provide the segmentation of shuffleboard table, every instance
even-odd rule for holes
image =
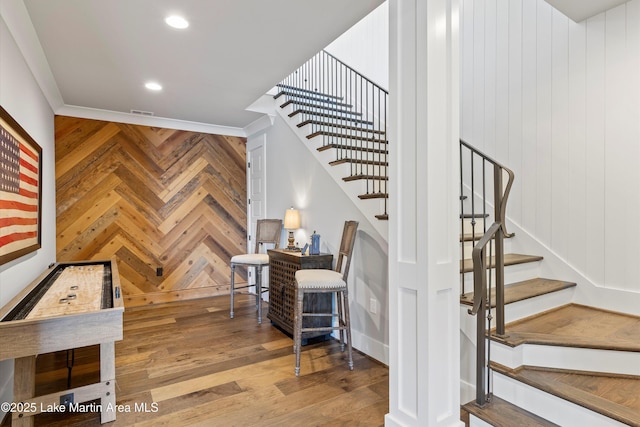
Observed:
[[[124,308],[117,265],[114,258],[106,261],[89,261],[54,264],[0,310],[0,360],[15,359],[14,378],[14,401],[11,405],[12,411],[12,426],[33,426],[33,416],[48,410],[64,407],[69,410],[79,403],[100,399],[101,423],[113,421],[116,417],[115,370],[115,342],[123,338],[122,320]],[[41,396],[35,396],[35,377],[36,355],[76,348],[100,344],[100,382]]]

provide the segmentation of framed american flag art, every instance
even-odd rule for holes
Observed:
[[[28,134],[4,109],[0,106],[0,265],[25,255],[36,250],[41,247],[41,174],[42,163],[41,159],[42,149]]]

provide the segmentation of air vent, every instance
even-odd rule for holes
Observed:
[[[129,113],[134,114],[146,116],[154,116],[154,114],[153,112],[138,110],[133,109],[129,111],[131,112]]]

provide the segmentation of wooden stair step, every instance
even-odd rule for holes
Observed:
[[[494,371],[533,387],[613,419],[630,426],[640,427],[640,376],[608,374],[593,372],[575,371],[547,368],[531,367],[525,366],[513,369],[491,362],[491,367]]]
[[[380,220],[388,220],[388,214],[378,214],[380,215],[375,215],[376,218]]]
[[[333,144],[326,144],[316,149],[321,152],[331,149],[335,149],[349,151],[365,152],[379,154],[387,154],[386,150],[375,149],[366,147],[362,147],[346,145],[342,144],[337,144],[331,143]]]
[[[460,214],[460,218],[463,219],[483,218],[485,218],[489,217],[489,214],[487,213],[466,213],[464,214]]]
[[[541,256],[518,254],[514,254],[510,253],[504,255],[504,265],[507,266],[520,264],[540,261],[544,258]],[[467,273],[473,271],[473,263],[472,259],[465,259],[460,261],[461,272]],[[495,266],[495,257],[491,257],[490,266]]]
[[[310,101],[312,105],[317,105],[317,103],[328,104],[334,106],[338,106],[350,108],[354,107],[350,104],[344,103],[334,98],[326,97],[319,95],[318,96],[297,94],[290,92],[282,92],[278,95],[282,94],[285,95],[287,99],[284,103],[279,105],[282,108],[284,108],[292,103],[297,102],[296,100],[300,100],[298,102],[305,102]]]
[[[275,85],[283,91],[289,91],[305,93],[315,95],[319,95],[323,97],[326,97],[340,100],[344,97],[322,93],[316,90],[310,90],[296,87],[295,86],[280,84]],[[277,95],[273,98],[279,97],[281,95]]]
[[[491,396],[491,400],[482,407],[478,406],[474,401],[465,404],[462,408],[461,420],[465,422],[467,426],[469,425],[468,414],[471,414],[491,425],[497,427],[552,427],[557,425],[541,417],[519,407],[496,396]]]
[[[330,165],[333,166],[348,163],[358,164],[362,164],[376,166],[388,166],[388,163],[386,162],[373,161],[356,159],[346,158],[342,159],[341,159],[329,162]]]
[[[375,193],[371,193],[360,195],[358,197],[363,200],[371,199],[375,199],[388,198],[388,194],[386,193],[379,192]]]
[[[334,132],[326,131],[316,131],[306,136],[307,139],[311,139],[318,136],[325,136],[333,138],[346,139],[363,141],[376,143],[387,144],[388,142],[387,140],[374,137],[367,136],[355,134],[338,133]],[[361,132],[366,134],[366,131]]]
[[[287,116],[292,117],[298,114],[305,114],[316,117],[321,117],[344,122],[356,123],[366,125],[371,125],[375,124],[371,121],[364,120],[351,117],[346,117],[332,114],[309,110],[303,109],[299,109],[292,112]]]
[[[506,285],[504,292],[505,304],[509,304],[558,291],[576,286],[576,283],[564,281],[541,278],[536,278]],[[470,292],[461,296],[460,300],[461,304],[472,306],[473,304],[474,293]],[[495,288],[491,288],[491,308],[495,307]]]
[[[362,116],[362,112],[354,111],[347,109],[342,109],[327,105],[321,105],[309,103],[293,101],[295,102],[290,103],[298,107],[304,107],[311,108],[310,112],[321,111],[328,111],[332,113],[336,113],[339,115],[351,116],[355,116],[359,117]],[[294,108],[294,112],[288,115],[291,117],[294,115],[295,111],[302,110],[305,108]]]
[[[512,347],[524,344],[534,344],[622,351],[640,352],[640,317],[572,303],[506,324],[505,336],[501,337],[491,336],[496,341]]]
[[[306,93],[302,93],[296,92],[292,90],[283,90],[274,95],[274,99],[278,99],[282,96],[294,97],[302,99],[315,100],[330,102],[338,102],[343,98],[337,98],[333,96],[323,94],[318,92]]]
[[[364,128],[361,126],[353,126],[342,123],[330,122],[325,121],[321,120],[308,119],[301,122],[297,124],[297,127],[302,127],[307,125],[324,126],[333,128],[337,128],[346,130],[363,131],[368,132],[366,133],[380,134],[382,135],[386,133],[384,130],[379,130]],[[370,125],[374,123],[369,122]]]
[[[371,175],[366,175],[360,174],[362,175],[354,175],[347,177],[341,178],[344,180],[343,181],[347,182],[359,180],[370,180],[383,181],[387,181],[389,177],[385,176]]]

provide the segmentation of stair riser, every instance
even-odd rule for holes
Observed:
[[[532,262],[528,263],[505,266],[505,284],[518,282],[537,277],[540,277],[540,262]],[[464,286],[465,292],[473,292],[473,272],[468,272],[464,274]],[[495,272],[492,276],[491,286],[495,287]],[[508,243],[505,240],[505,245]]]
[[[550,368],[620,374],[640,376],[640,354],[631,352],[542,345],[524,344],[514,348],[493,342],[492,347],[492,361],[514,369],[523,365]]]
[[[472,427],[494,427],[471,414],[469,420],[469,426]]]
[[[493,391],[495,395],[543,418],[562,426],[587,426],[610,427],[622,427],[624,424],[550,394],[493,371]]]
[[[471,234],[475,230],[475,235],[482,235],[484,230],[485,218],[477,218],[473,219],[469,218],[463,218],[462,221],[462,233],[466,235],[467,234]],[[492,219],[490,217],[486,219],[487,228],[493,223]],[[475,219],[475,228],[472,223]]]

